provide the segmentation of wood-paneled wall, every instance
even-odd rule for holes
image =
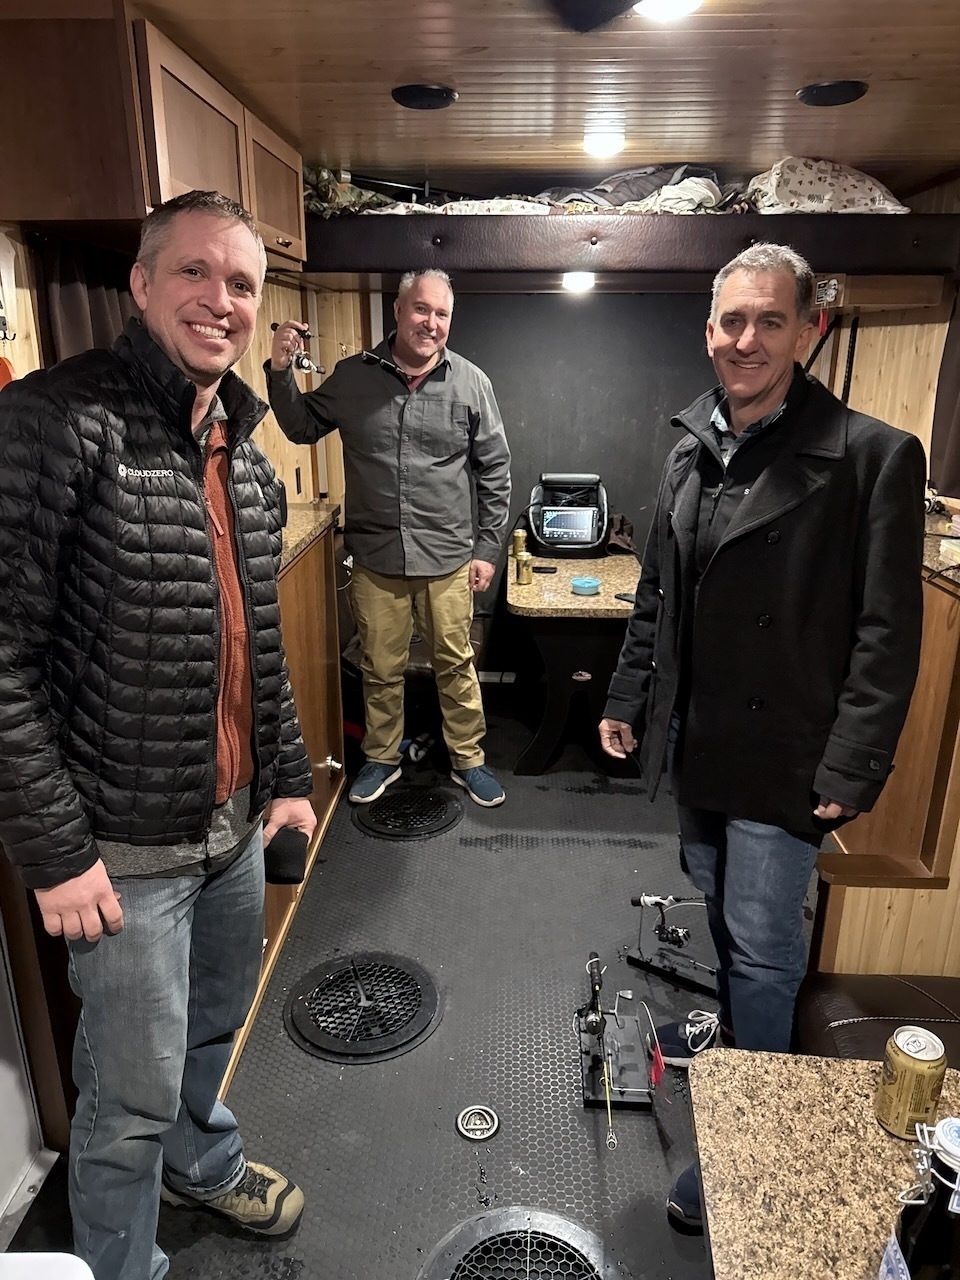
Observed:
[[[935,399],[941,361],[954,298],[954,288],[948,284],[939,307],[876,311],[860,314],[848,403],[855,409],[868,413],[918,436],[929,453]],[[840,326],[817,360],[812,372],[837,394],[842,390],[848,352],[851,322],[855,313],[844,314]],[[912,211],[927,213],[960,213],[960,179],[913,197],[908,202]]]
[[[37,307],[37,280],[33,256],[27,248],[19,228],[9,224],[0,224],[0,233],[4,233],[14,246],[15,255],[16,299],[16,340],[0,344],[0,355],[10,360],[18,377],[40,368],[42,363]]]
[[[314,337],[307,345],[309,356],[326,372],[322,375],[295,373],[299,388],[307,392],[330,374],[338,361],[363,349],[366,329],[366,295],[360,292],[359,279],[344,281],[352,287],[335,291],[318,287],[311,281],[288,280],[267,276],[255,339],[249,353],[236,365],[237,371],[261,396],[267,396],[262,364],[269,358],[273,335],[269,325],[289,319],[303,320]],[[342,506],[344,490],[342,451],[338,432],[330,434],[315,446],[295,446],[286,439],[271,412],[258,430],[258,440],[286,485],[289,501],[310,501],[321,497]]]
[[[960,975],[960,930],[953,928],[960,909],[960,839],[953,851],[950,886],[939,890],[916,889],[831,888],[823,949],[819,968],[834,972]],[[877,313],[861,318],[849,401],[852,406],[875,415],[917,435],[929,450],[936,387],[953,297],[925,312]],[[907,201],[918,212],[960,213],[960,180]],[[842,384],[849,324],[846,320],[838,349],[833,387]]]
[[[332,291],[321,289],[310,296],[311,316],[311,331],[317,334],[319,362],[329,376],[339,359],[358,353],[366,346],[367,320],[365,312],[366,295],[356,290]],[[324,437],[323,445],[326,468],[327,494],[330,502],[343,505],[345,487],[342,451],[339,432]]]
[[[307,320],[305,303],[299,286],[268,277],[265,283],[254,341],[249,351],[235,366],[236,372],[265,400],[267,393],[263,364],[270,356],[273,335],[270,324],[288,319]],[[270,459],[286,488],[289,501],[309,502],[320,496],[318,491],[314,447],[293,445],[283,434],[273,414],[269,412],[257,431],[256,440]],[[312,382],[309,378],[305,385],[311,388]]]

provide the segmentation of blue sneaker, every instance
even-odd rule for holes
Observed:
[[[359,771],[348,792],[348,798],[352,803],[365,804],[370,803],[382,795],[386,788],[401,777],[402,771],[399,764],[387,764],[368,760]]]
[[[703,1213],[699,1173],[696,1165],[691,1165],[679,1175],[669,1193],[666,1205],[668,1216],[692,1230],[703,1230]]]
[[[723,1032],[717,1015],[705,1010],[691,1010],[684,1021],[665,1024],[656,1028],[656,1035],[665,1065],[687,1069],[695,1057],[718,1044],[732,1046],[732,1039]],[[654,1037],[649,1031],[646,1038],[647,1050],[652,1055],[654,1051]]]
[[[463,787],[474,802],[483,807],[495,807],[503,803],[505,799],[504,790],[491,771],[484,764],[463,770],[453,769],[450,775],[454,782]]]

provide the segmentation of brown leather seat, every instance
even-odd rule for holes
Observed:
[[[905,1024],[919,1025],[933,1032],[944,1042],[949,1066],[960,1069],[960,978],[939,976],[819,974],[807,975],[798,997],[796,1020],[796,1043],[800,1052],[824,1056],[882,1060],[887,1039],[896,1028]]]

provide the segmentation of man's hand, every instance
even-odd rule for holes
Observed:
[[[835,821],[840,818],[852,818],[858,815],[858,810],[854,808],[829,799],[821,795],[820,802],[814,811],[814,817],[829,821]]]
[[[123,915],[120,903],[120,895],[114,889],[101,859],[83,873],[52,888],[34,890],[46,932],[52,936],[63,936],[72,941],[84,939],[90,942],[98,942],[105,929],[110,934],[117,934],[123,928]]]
[[[266,811],[263,833],[263,842],[266,847],[278,830],[284,827],[290,827],[305,833],[309,841],[317,825],[316,815],[309,800],[302,798],[290,798],[273,800]]]
[[[481,559],[473,559],[470,564],[469,571],[469,582],[470,590],[476,593],[485,591],[490,586],[495,570],[495,565]]]
[[[288,320],[279,325],[278,329],[274,332],[271,351],[271,371],[278,372],[285,370],[289,365],[293,356],[299,351],[303,350],[303,342],[300,334],[308,332],[308,325],[298,321]]]
[[[600,722],[599,729],[600,739],[603,750],[613,757],[625,760],[627,753],[635,751],[637,743],[631,727],[628,723],[610,719],[604,719]]]

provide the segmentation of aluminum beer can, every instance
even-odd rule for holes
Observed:
[[[526,542],[527,535],[525,530],[521,529],[515,529],[512,534],[512,551],[515,557],[527,551]]]
[[[516,561],[517,583],[520,585],[528,585],[532,583],[533,578],[532,565],[534,557],[530,552],[522,551],[516,555]]]
[[[933,1124],[946,1072],[946,1056],[943,1043],[936,1035],[920,1027],[908,1025],[896,1029],[888,1040],[874,1101],[875,1114],[880,1124],[892,1134],[902,1139],[914,1139],[916,1124]]]

